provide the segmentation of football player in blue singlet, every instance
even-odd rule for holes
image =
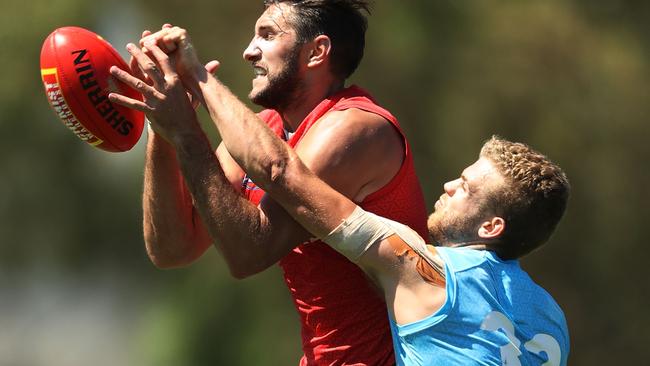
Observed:
[[[218,80],[204,69],[184,37],[169,36],[165,41],[177,43],[177,51],[167,56],[154,44],[147,45],[166,81],[178,78],[174,65],[182,62],[197,74],[187,79],[188,87],[210,112],[228,151],[249,176],[306,229],[360,266],[382,288],[387,304],[398,365],[566,365],[569,351],[569,336],[564,316],[558,304],[519,267],[518,259],[543,245],[551,235],[564,213],[569,193],[569,183],[563,171],[543,155],[525,145],[494,137],[485,143],[476,162],[463,170],[460,177],[447,183],[428,221],[429,232],[436,246],[429,245],[414,231],[403,225],[367,212],[326,184],[305,166],[297,155],[251,112],[235,121],[219,117],[218,107],[236,100],[227,90],[219,87]],[[113,73],[118,78],[149,96],[144,103],[111,95],[112,101],[153,113],[166,113],[166,106],[184,102],[186,111],[193,112],[181,86],[144,85],[128,75]],[[155,118],[172,135],[191,133],[195,125]],[[142,54],[138,61],[142,66],[152,61]]]
[[[507,365],[566,366],[569,350],[569,336],[564,314],[553,298],[521,269],[518,259],[539,247],[547,241],[564,213],[569,193],[569,183],[563,171],[544,156],[525,145],[494,137],[483,145],[478,161],[463,170],[459,178],[446,183],[428,223],[431,236],[436,246],[427,245],[422,238],[406,226],[364,211],[309,174],[308,170],[296,166],[290,154],[273,168],[262,169],[267,177],[261,185],[310,231],[363,268],[382,287],[387,302],[397,365]],[[242,167],[254,168],[253,160],[241,159]],[[262,175],[249,172],[257,183]],[[267,152],[259,156],[284,156]],[[272,170],[281,174],[273,177]]]

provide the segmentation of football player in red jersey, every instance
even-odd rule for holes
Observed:
[[[283,270],[302,323],[303,357],[300,364],[392,365],[394,360],[385,302],[358,267],[322,242],[309,242],[311,235],[248,178],[221,144],[214,152],[184,95],[186,88],[200,101],[203,97],[200,80],[190,80],[197,63],[176,57],[175,46],[195,55],[187,32],[174,26],[165,28],[142,39],[142,45],[153,50],[155,43],[168,53],[179,73],[179,78],[167,80],[154,63],[135,45],[127,46],[157,91],[145,96],[146,102],[130,105],[146,112],[152,124],[147,150],[143,199],[145,242],[152,261],[159,267],[184,266],[196,260],[213,243],[219,248],[235,278],[244,278],[279,263]],[[306,165],[324,181],[365,209],[405,224],[426,236],[426,212],[421,189],[414,170],[410,148],[395,118],[360,87],[344,85],[361,60],[365,39],[367,2],[360,0],[293,0],[289,1],[265,1],[266,9],[255,24],[253,38],[244,52],[244,59],[251,63],[254,75],[249,99],[266,109],[256,115],[219,83],[210,86],[221,104],[211,110],[213,119],[224,118],[233,120],[260,118],[291,146]],[[165,42],[172,33],[182,42]],[[114,93],[111,100],[129,104]],[[156,101],[171,97],[176,104]],[[115,76],[124,75],[114,68]]]

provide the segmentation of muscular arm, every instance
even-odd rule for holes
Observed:
[[[229,152],[255,182],[267,191],[267,198],[261,206],[274,208],[279,204],[297,223],[283,218],[284,226],[296,229],[298,223],[317,237],[324,237],[355,209],[356,204],[346,196],[361,199],[390,180],[401,164],[401,143],[397,134],[387,122],[372,114],[356,110],[332,113],[313,127],[314,131],[306,136],[300,146],[307,146],[293,151],[282,141],[254,114],[246,109],[232,108],[240,103],[216,78],[207,73],[200,73],[190,85],[193,93],[202,99],[217,127]],[[384,174],[388,169],[376,158],[380,152],[393,168],[392,174]],[[337,191],[323,181],[319,176],[339,186]],[[276,209],[273,215],[282,215],[281,210]],[[381,167],[376,170],[368,167]]]
[[[280,248],[268,239],[280,242],[298,242],[293,228],[279,224],[272,225],[275,215],[268,213],[268,209],[259,209],[240,195],[227,177],[205,134],[197,128],[186,134],[173,146],[156,133],[152,133],[148,144],[145,171],[145,185],[143,197],[145,241],[149,257],[158,267],[173,267],[187,264],[198,258],[213,241],[226,260],[234,277],[242,278],[262,270],[272,264],[284,255],[288,249]],[[227,151],[220,147],[222,165],[231,164]],[[233,176],[238,174],[232,169]]]
[[[225,90],[220,90],[219,82],[211,75],[204,74],[198,81],[197,86],[229,152],[250,177],[272,197],[274,205],[280,205],[300,225],[319,238],[325,238],[342,223],[358,207],[353,201],[326,183],[321,177],[325,176],[346,188],[354,187],[353,182],[364,177],[363,172],[356,170],[345,161],[336,159],[336,153],[329,156],[333,162],[329,170],[318,164],[313,151],[307,149],[304,154],[321,172],[320,177],[312,171],[299,154],[300,150],[294,151],[282,141],[262,122],[253,115],[245,115],[235,121],[220,111],[228,110],[224,104],[235,98]],[[419,256],[398,235],[407,235],[388,230],[390,236],[384,236],[382,240],[368,241],[369,247],[353,260],[378,281],[384,291],[389,309],[398,323],[407,323],[421,319],[434,313],[445,302],[444,277],[441,285],[431,286],[425,281],[416,268]],[[338,141],[340,150],[344,146],[361,159],[354,162],[358,164],[364,158],[372,158],[377,166],[382,164],[377,160],[378,154],[369,154],[369,150],[364,151],[357,141],[368,143],[358,130],[353,139],[344,134]],[[382,147],[381,155],[383,159],[391,160],[390,138],[370,129],[361,129]],[[336,128],[350,119],[368,117],[354,112],[332,117],[326,125]],[[333,246],[346,256],[351,253],[343,248],[357,245],[373,233],[342,241],[343,246]],[[357,196],[372,192],[376,181],[369,184],[356,186]],[[323,144],[336,144],[328,133],[334,133],[325,127],[318,136],[325,136]],[[410,239],[421,243],[420,251],[427,251],[423,241],[414,231],[410,230]],[[357,125],[371,125],[381,130],[379,125],[357,120]],[[440,258],[435,257],[439,269],[442,265]],[[325,150],[316,146],[315,150]],[[334,177],[327,176],[339,172]],[[315,140],[311,146],[318,145]],[[342,174],[344,178],[336,180]]]
[[[172,268],[190,264],[201,256],[212,244],[212,240],[197,210],[180,168],[175,148],[157,133],[149,129],[145,160],[143,199],[143,224],[145,244],[149,257],[158,268]],[[230,156],[222,144],[216,151],[217,158],[227,179],[233,187],[238,188],[241,184],[243,172]]]
[[[187,188],[194,198],[194,205],[211,237],[224,256],[235,277],[244,277],[263,270],[280,259],[291,249],[312,236],[302,226],[317,234],[324,228],[314,226],[324,217],[332,224],[340,221],[354,205],[347,199],[328,207],[338,207],[341,211],[326,209],[322,202],[328,199],[298,186],[288,194],[311,194],[313,206],[296,206],[293,211],[307,211],[321,215],[310,223],[297,223],[287,211],[275,201],[265,197],[259,207],[252,205],[234,190],[222,170],[205,135],[201,130],[194,114],[178,117],[178,110],[187,110],[183,104],[169,110],[175,118],[161,112],[154,124],[174,148]],[[336,201],[346,196],[360,200],[368,193],[386,184],[399,169],[403,156],[401,138],[390,124],[376,115],[356,110],[331,113],[309,130],[297,152],[305,163],[297,165],[322,177],[343,195],[332,196]],[[201,99],[215,122],[226,121],[238,126],[236,130],[242,134],[252,126],[261,125],[268,129],[259,119],[209,73],[205,73],[191,87],[193,94]],[[282,176],[277,169],[287,162],[292,162],[290,172],[303,172],[293,168],[299,157],[277,138],[268,139],[248,133],[243,141],[258,149],[254,155],[241,150],[235,150],[238,162],[246,161],[249,175],[256,181],[264,182]],[[173,99],[179,99],[177,78],[161,50],[155,47],[159,64],[164,72],[164,79],[157,82],[155,90],[133,81],[129,84],[147,95],[147,104],[131,101],[132,106],[151,113],[158,113],[156,108],[174,104]],[[205,236],[199,233],[179,236],[178,240],[190,241]],[[239,137],[223,130],[224,140],[237,141]],[[289,156],[266,155],[266,152],[291,151]],[[185,226],[195,228],[200,226],[190,226],[192,215],[186,215]],[[129,105],[121,98],[112,94],[112,100]],[[113,70],[115,76],[126,82],[128,78]],[[265,145],[280,143],[284,150]],[[139,64],[145,67],[152,62],[144,60]],[[192,258],[194,255],[180,255],[181,258]],[[159,240],[159,236],[151,236],[152,241]],[[150,75],[161,77],[153,70]]]
[[[281,164],[290,161],[298,162],[300,157],[306,162],[300,166],[309,171],[311,177],[317,178],[316,174],[326,180],[341,193],[334,192],[345,200],[333,205],[342,211],[325,209],[326,206],[292,207],[298,210],[307,210],[321,215],[313,222],[318,222],[325,217],[333,223],[339,223],[355,205],[345,195],[361,200],[368,193],[387,183],[400,167],[402,156],[402,147],[400,137],[390,124],[376,115],[354,110],[332,113],[313,127],[295,152],[277,138],[255,114],[249,110],[216,79],[211,76],[207,83],[197,83],[195,93],[201,96],[214,121],[230,121],[237,126],[238,135],[222,136],[228,150],[239,164],[246,163],[246,172],[256,182],[267,182],[282,176]],[[263,198],[257,210],[249,210],[225,201],[223,195],[211,193],[209,184],[198,184],[214,173],[208,173],[204,177],[184,175],[196,199],[197,206],[219,248],[226,258],[234,275],[241,277],[257,272],[276,262],[294,247],[319,233],[315,226],[295,221],[292,211],[280,205],[273,189]],[[319,189],[308,192],[316,205],[327,201]],[[183,156],[179,154],[180,164],[197,164],[191,153]],[[394,160],[387,158],[377,163],[377,147],[381,147],[383,156],[389,156],[393,145]],[[199,167],[186,169],[191,175],[200,175],[208,171]],[[266,138],[255,129],[259,125],[263,126],[273,139]],[[179,146],[193,147],[197,144],[186,138]],[[291,193],[300,196],[307,191],[293,190],[301,187],[297,185],[292,187]],[[243,148],[226,143],[226,141],[240,141]],[[278,155],[279,151],[288,152],[292,155]],[[229,224],[220,224],[219,220],[227,220]],[[200,206],[201,202],[210,202],[205,207]],[[213,180],[214,185],[222,183]]]
[[[199,218],[192,203],[192,198],[184,183],[178,164],[175,151],[171,145],[150,129],[145,161],[143,199],[143,224],[145,244],[149,257],[155,265],[161,268],[166,268],[180,266],[190,263],[201,255],[210,246],[210,239]]]

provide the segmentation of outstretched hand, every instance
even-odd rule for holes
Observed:
[[[126,48],[132,56],[131,70],[140,70],[141,75],[132,75],[128,72],[115,66],[111,67],[110,72],[115,77],[143,95],[145,100],[141,101],[116,93],[110,93],[109,98],[112,102],[144,112],[152,124],[152,128],[169,142],[173,144],[177,138],[193,129],[200,128],[196,119],[196,115],[176,70],[175,59],[171,58],[154,43],[148,41],[146,44],[148,55],[135,45],[130,43]]]
[[[215,61],[209,63],[205,66],[200,62],[187,30],[170,24],[165,24],[160,30],[154,33],[144,34],[140,41],[140,45],[145,53],[149,53],[148,45],[155,44],[172,59],[179,76],[186,85],[186,88],[190,89],[190,80],[193,78],[201,78],[200,74],[205,74],[205,70]]]
[[[186,30],[165,23],[160,30],[154,33],[145,29],[140,40],[140,48],[133,44],[127,44],[127,50],[131,54],[130,65],[130,73],[113,66],[110,71],[112,75],[139,92],[143,95],[145,101],[139,101],[117,93],[109,93],[110,100],[121,105],[144,112],[151,123],[152,128],[172,144],[177,136],[187,129],[197,127],[196,118],[193,108],[197,107],[202,96],[198,95],[192,96],[191,85],[195,85],[189,81],[201,78],[207,73],[215,73],[219,66],[219,61],[210,61],[204,66],[200,62]],[[184,77],[187,82],[183,82]]]

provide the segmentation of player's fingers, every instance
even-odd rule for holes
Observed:
[[[205,68],[209,73],[214,74],[217,70],[220,65],[219,61],[215,60],[212,60],[205,65]],[[189,98],[194,109],[198,108],[199,104],[200,106],[200,101],[196,98],[193,97],[191,93],[187,92],[188,98]]]
[[[140,79],[135,77],[115,66],[112,66],[109,71],[115,78],[121,81],[133,89],[139,92],[144,95],[147,99],[160,98],[160,94],[157,90]]]
[[[155,44],[151,43],[144,44],[151,52],[156,61],[160,66],[163,72],[164,76],[173,77],[177,75],[176,71],[173,66],[169,57],[162,49]]]
[[[154,33],[150,32],[149,32],[145,36],[144,31],[142,37],[139,42],[140,47],[144,47],[144,44],[148,42],[154,42],[154,43],[165,34],[169,31],[165,29],[163,29]]]
[[[177,48],[177,44],[175,40],[176,39],[174,39],[168,35],[161,38],[159,43],[166,53],[170,53],[176,50]]]
[[[139,66],[148,77],[152,80],[155,87],[157,88],[163,86],[165,81],[163,74],[154,61],[148,56],[140,49],[133,44],[127,44],[127,49],[132,56],[136,59]]]
[[[148,30],[144,30],[142,34],[140,42],[139,42],[141,47],[143,47],[143,41],[141,40],[145,39],[153,34],[152,32]],[[147,50],[145,49],[144,48],[143,52],[147,53]]]
[[[152,109],[145,103],[141,101],[124,96],[120,94],[114,93],[109,93],[108,97],[111,102],[136,110],[146,113],[152,112]]]
[[[165,23],[160,30],[154,33],[149,32],[146,36],[144,33],[139,43],[145,53],[149,54],[148,50],[144,44],[151,42],[156,43],[162,48],[164,52],[169,53],[176,49],[176,45],[169,45],[163,41],[164,37],[174,28],[171,24]]]
[[[190,43],[189,35],[186,30],[177,26],[169,28],[167,33],[163,34],[158,39],[160,45],[161,41],[163,43],[165,52],[169,53],[174,51],[179,47],[183,47]]]
[[[129,66],[131,73],[131,74],[140,79],[143,80],[147,81],[147,77],[146,76],[140,68],[137,61],[135,57],[131,56],[129,62]]]
[[[214,75],[220,66],[220,62],[216,60],[211,60],[213,61],[209,61],[205,66],[205,69],[210,73]]]
[[[163,45],[166,53],[175,51],[183,40],[185,39],[184,35],[185,31],[177,26],[168,28],[168,32],[162,36],[159,40]]]

